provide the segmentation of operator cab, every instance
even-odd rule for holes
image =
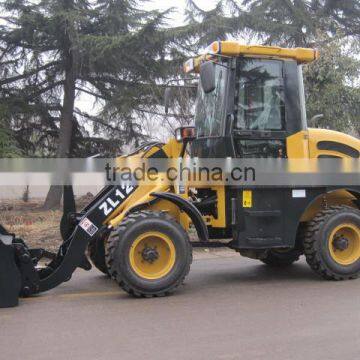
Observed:
[[[185,72],[195,71],[200,73],[200,77],[195,112],[195,126],[198,134],[192,145],[191,150],[192,156],[205,157],[286,157],[286,138],[298,132],[306,129],[306,115],[301,64],[315,60],[318,56],[317,51],[310,49],[286,49],[274,47],[258,46],[243,46],[236,42],[225,41],[212,43],[207,54],[196,59],[192,59],[185,64]]]

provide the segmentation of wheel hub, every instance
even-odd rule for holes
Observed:
[[[159,254],[155,246],[154,248],[153,248],[146,246],[143,250],[141,254],[144,261],[146,261],[150,263],[152,263],[158,259],[159,258]]]
[[[159,231],[148,231],[139,235],[133,242],[130,249],[129,254],[130,265],[137,276],[145,279],[152,280],[159,279],[167,275],[172,269],[175,263],[176,255],[175,245],[169,236]]]
[[[339,264],[343,266],[349,266],[360,260],[360,228],[356,224],[350,223],[344,223],[339,225],[334,229],[330,235],[329,240],[329,248],[330,254],[333,260]]]
[[[345,237],[341,235],[341,236],[335,238],[333,242],[333,245],[336,250],[344,251],[345,250],[349,247],[349,240]]]

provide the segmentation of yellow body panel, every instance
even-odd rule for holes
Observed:
[[[319,53],[317,50],[308,48],[283,48],[274,46],[254,45],[244,45],[237,41],[218,41],[213,43],[209,47],[210,53],[219,54],[229,56],[255,56],[276,58],[287,59],[291,59],[295,60],[299,63],[309,63],[319,58]]]
[[[104,222],[107,223],[114,228],[119,225],[128,212],[133,208],[139,205],[148,203],[154,198],[149,195],[153,192],[165,192],[169,190],[169,185],[153,185],[155,186],[148,185],[141,185],[117,208],[113,214],[111,214],[111,218],[108,219]]]
[[[288,137],[286,141],[287,141],[287,155],[289,159],[307,159],[310,157],[309,154],[308,131],[301,131],[297,133]]]
[[[191,67],[189,61],[185,62],[184,67],[184,72],[187,73],[194,71],[195,72],[199,72],[201,63],[213,59],[216,54],[232,57],[236,57],[240,56],[249,57],[272,58],[277,59],[291,59],[296,61],[300,64],[310,63],[318,59],[320,55],[318,50],[309,48],[283,48],[274,46],[258,45],[246,45],[236,41],[215,41],[207,48],[207,52],[203,55],[197,56],[191,60]]]
[[[334,142],[352,147],[360,152],[360,140],[352,136],[346,134],[331,130],[323,129],[313,129],[308,129],[310,158],[316,158],[320,155],[326,155],[335,156],[343,158],[350,158],[350,156],[340,152],[324,150],[318,150],[317,144],[321,141],[329,141]]]
[[[326,155],[335,156],[343,158],[349,158],[349,156],[335,151],[319,150],[317,144],[321,141],[329,141],[347,145],[352,147],[360,151],[360,140],[348,135],[335,131],[323,129],[310,129],[299,132],[287,138],[287,156],[288,154],[290,168],[297,172],[301,171],[303,166],[304,171],[316,171],[316,169],[312,169],[311,166],[316,166],[316,163],[309,164],[305,162],[301,162],[300,159],[315,159],[322,155]],[[325,194],[316,200],[304,213],[301,219],[302,222],[306,222],[314,218],[316,214],[327,206],[344,205],[355,207],[354,203],[355,197],[345,190],[337,190],[333,192]]]
[[[137,188],[116,210],[105,222],[113,228],[117,227],[132,208],[141,205],[146,205],[146,208],[161,211],[165,211],[172,215],[175,219],[179,221],[185,229],[188,229],[190,221],[187,215],[180,213],[179,209],[173,204],[171,202],[163,200],[158,201],[153,204],[150,201],[154,199],[150,194],[153,192],[163,192],[172,191],[172,186],[164,182],[164,184],[160,184],[157,182],[152,185],[139,183]],[[168,158],[178,158],[180,155],[182,150],[183,144],[172,138],[170,141],[161,147]],[[128,161],[131,164],[136,166],[136,161],[142,158],[148,158],[161,148],[160,147],[156,147],[147,152],[142,151],[129,157],[125,156],[119,157],[117,163],[118,166],[122,166],[124,161]]]
[[[360,152],[360,140],[352,136],[336,131],[324,129],[315,129],[311,128],[306,131],[301,131],[287,138],[287,154],[289,159],[294,159],[301,158],[305,159],[312,158],[317,158],[321,155],[325,155],[334,156],[342,158],[350,158],[352,157],[339,151],[322,150],[318,149],[318,143],[322,141],[328,141],[349,146]]]

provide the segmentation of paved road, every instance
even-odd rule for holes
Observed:
[[[94,271],[89,272],[77,271],[72,281],[36,298],[23,300],[17,309],[0,309],[0,360],[45,360],[142,359],[146,360],[205,359],[209,360],[252,359],[311,359],[338,359],[345,360],[358,358],[360,353],[360,280],[345,282],[327,282],[319,280],[308,268],[303,261],[285,271],[270,269],[258,262],[237,257],[195,260],[185,285],[172,297],[153,299],[132,299],[118,289],[116,285]]]

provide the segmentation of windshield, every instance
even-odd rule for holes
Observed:
[[[197,137],[220,136],[222,131],[222,121],[225,102],[224,103],[225,95],[226,77],[227,69],[223,66],[217,64],[215,67],[215,72],[216,86],[213,92],[205,94],[200,83],[199,82],[195,112],[195,124],[197,131]]]

